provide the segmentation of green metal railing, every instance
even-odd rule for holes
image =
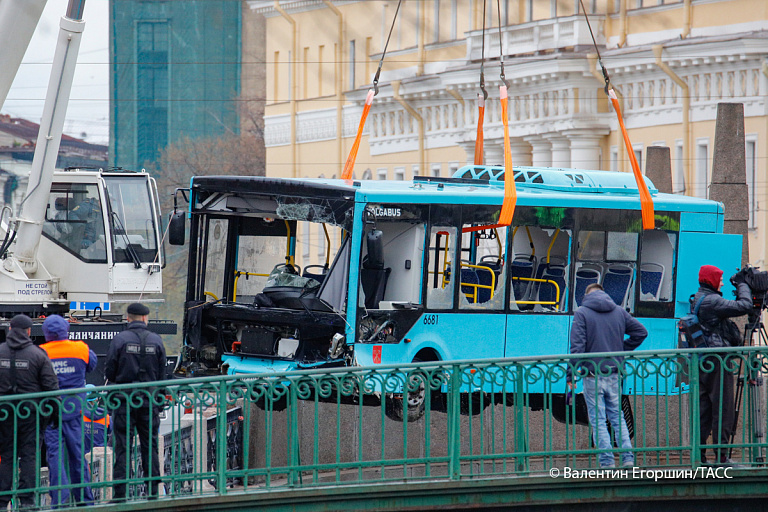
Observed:
[[[303,488],[392,482],[457,481],[480,478],[536,477],[548,474],[554,468],[597,469],[600,451],[592,444],[585,403],[580,394],[566,404],[565,370],[580,359],[571,356],[402,365],[201,378],[94,388],[86,398],[85,390],[0,397],[0,420],[35,431],[34,465],[44,467],[42,427],[47,418],[82,409],[90,414],[102,407],[111,413],[113,426],[121,404],[131,404],[130,415],[149,404],[163,410],[157,451],[149,454],[160,461],[161,475],[147,478],[142,473],[138,448],[131,448],[124,481],[113,480],[116,432],[104,446],[91,449],[80,463],[92,470],[92,483],[51,486],[43,471],[37,471],[31,487],[36,507],[46,506],[51,491],[69,489],[74,497],[87,486],[95,492],[97,504],[113,499],[113,484],[128,484],[127,502],[145,497],[151,481],[160,484],[157,498],[287,490]],[[762,382],[768,367],[768,347],[747,347],[713,351],[683,350],[623,353],[624,415],[634,435],[632,444],[637,466],[652,468],[695,468],[701,465],[701,448],[721,448],[746,468],[762,466],[766,450],[766,399]],[[700,439],[699,386],[713,371],[743,383],[742,395],[732,443],[720,444]],[[19,499],[18,460],[12,489],[0,495]],[[93,431],[82,433],[80,442],[99,445]]]

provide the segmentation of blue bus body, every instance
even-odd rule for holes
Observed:
[[[357,181],[204,176],[192,179],[189,281],[185,319],[185,364],[188,374],[225,371],[233,375],[335,366],[370,366],[428,361],[568,354],[571,319],[587,283],[597,282],[646,326],[650,334],[640,348],[655,351],[678,346],[677,320],[688,312],[688,297],[698,289],[697,272],[702,264],[716,265],[728,273],[739,268],[742,236],[723,234],[723,205],[714,201],[661,193],[646,179],[655,206],[656,230],[642,231],[639,197],[632,173],[516,167],[517,203],[512,227],[495,227],[504,196],[503,167],[465,166],[449,178],[418,177],[413,181]],[[675,383],[665,383],[663,391],[648,385],[631,392],[678,392]],[[722,294],[730,297],[732,286],[726,283]]]

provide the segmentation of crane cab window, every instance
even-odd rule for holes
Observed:
[[[49,198],[43,228],[43,234],[59,246],[83,260],[92,263],[106,263],[107,257],[102,205],[96,184],[53,184]]]

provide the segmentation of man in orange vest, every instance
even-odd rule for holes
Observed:
[[[82,442],[83,422],[82,410],[86,400],[85,393],[74,395],[66,395],[62,402],[61,422],[58,429],[49,426],[45,431],[45,439],[50,482],[52,486],[90,483],[89,469],[84,457]],[[40,347],[47,352],[58,378],[60,390],[85,388],[85,373],[95,370],[97,363],[97,355],[82,341],[69,341],[69,323],[59,315],[50,315],[41,326],[47,342]],[[94,499],[90,486],[77,487],[73,495],[77,504],[93,504]],[[66,505],[70,497],[70,489],[66,488],[51,492],[52,506]]]

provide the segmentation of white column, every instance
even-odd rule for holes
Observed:
[[[522,139],[511,139],[510,144],[512,162],[513,166],[530,166],[532,162],[531,147],[529,144]],[[503,157],[502,162],[503,164]]]
[[[571,166],[575,168],[589,170],[599,170],[601,166],[601,154],[600,141],[603,135],[599,130],[576,130],[564,132],[570,142],[570,150]]]
[[[539,136],[532,136],[524,138],[532,146],[532,166],[537,167],[550,167],[552,164],[552,144],[547,140]]]
[[[561,168],[571,168],[571,160],[570,143],[567,137],[557,134],[549,134],[544,136],[551,144],[552,167]]]
[[[484,143],[485,153],[485,163],[488,165],[492,165],[503,166],[504,162],[504,151],[501,139],[492,141],[485,139]]]

